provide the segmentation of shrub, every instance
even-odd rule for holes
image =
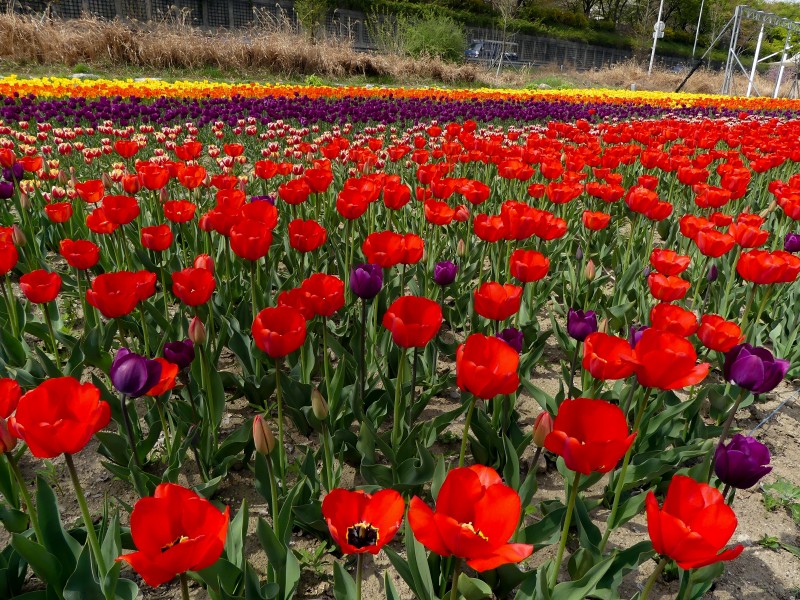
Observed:
[[[464,55],[466,39],[463,27],[454,20],[445,16],[431,14],[409,21],[410,26],[404,36],[405,42],[405,52],[411,56],[419,57],[424,55],[438,57],[444,60],[455,61],[462,60]]]

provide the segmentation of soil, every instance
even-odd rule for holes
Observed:
[[[792,600],[800,597],[800,559],[785,550],[772,550],[757,544],[765,536],[775,537],[783,543],[800,547],[800,532],[786,509],[767,512],[759,486],[750,490],[737,491],[734,507],[740,522],[730,544],[743,544],[746,548],[740,558],[725,565],[725,573],[705,597],[721,600]],[[737,412],[736,427],[748,433],[788,397],[789,402],[754,434],[771,449],[773,470],[760,484],[768,484],[780,477],[800,486],[800,393],[797,386],[785,383],[758,405]],[[128,484],[117,480],[101,465],[95,439],[74,458],[93,515],[101,515],[105,497],[122,505],[132,505],[137,498]],[[250,528],[246,547],[250,560],[263,579],[266,572],[266,559],[255,537],[256,519],[270,516],[266,504],[255,490],[252,477],[247,470],[231,471],[214,497],[216,503],[230,505],[233,512],[245,497],[250,507]],[[53,470],[26,453],[19,462],[26,479],[32,483],[37,473],[46,474],[57,493],[65,526],[81,526],[79,509],[73,495],[63,458],[52,460]],[[365,561],[363,592],[364,599],[384,598],[383,573],[389,572],[401,597],[410,600],[413,594],[392,568],[385,553]],[[297,599],[332,599],[332,556],[328,553],[321,562],[313,567],[304,563]],[[530,377],[533,384],[554,396],[559,388],[559,362],[568,360],[551,339],[544,356]],[[644,513],[611,534],[610,546],[628,547],[648,538]],[[533,502],[564,497],[563,479],[555,469],[545,470],[544,462],[540,461],[539,488]],[[144,600],[172,600],[181,597],[177,580],[156,589],[146,586],[134,571],[127,569],[122,574],[137,581]],[[222,426],[222,436],[231,432],[253,413],[244,400],[230,402]],[[642,587],[655,566],[654,560],[627,576],[620,590],[621,597],[630,598]],[[521,424],[530,428],[540,410],[536,400],[521,394],[516,401]],[[428,410],[437,412],[453,409],[458,401],[457,390],[451,390],[432,400]],[[287,428],[288,459],[306,445],[319,443]],[[649,598],[660,599],[674,598],[678,588],[678,581],[667,582],[661,577]],[[295,549],[312,550],[322,543],[310,535],[295,532],[292,543]],[[553,557],[556,548],[551,546],[535,552],[525,565],[532,570]],[[355,469],[345,467],[341,487],[350,487],[359,483]],[[190,468],[184,470],[179,483],[189,485],[200,483],[199,476]],[[204,599],[209,596],[199,585],[190,582],[191,598]],[[460,438],[464,420],[463,416],[447,428],[456,438]],[[607,510],[598,510],[594,515],[595,523],[603,530]],[[589,495],[600,495],[604,481],[587,490]],[[456,443],[439,449],[452,456],[457,454]],[[232,368],[232,359],[223,355],[220,368]],[[7,543],[8,537],[3,529],[0,533],[0,545]],[[29,590],[41,586],[34,578],[30,578]],[[529,448],[522,461],[530,461],[533,451]],[[403,544],[396,540],[392,546],[401,553]],[[453,363],[442,363],[440,369],[454,369]]]

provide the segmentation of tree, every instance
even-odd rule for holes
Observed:
[[[499,75],[505,55],[509,24],[516,16],[520,7],[518,0],[492,0],[492,5],[499,13],[502,26],[502,35],[500,55],[497,70],[497,75]]]
[[[312,44],[316,42],[318,30],[325,25],[325,21],[329,9],[328,0],[295,0],[294,9],[298,19],[302,27],[308,34]]]

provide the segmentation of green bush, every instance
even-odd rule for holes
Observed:
[[[408,20],[408,30],[402,35],[405,53],[415,57],[426,56],[438,57],[444,60],[455,61],[463,60],[466,41],[465,31],[462,26],[453,19],[445,16],[429,14],[430,15]]]

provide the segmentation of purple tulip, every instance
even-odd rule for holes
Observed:
[[[707,273],[707,274],[706,278],[709,283],[712,282],[716,281],[718,277],[718,270],[716,266],[717,265],[711,265]]]
[[[452,284],[456,277],[458,270],[457,265],[448,260],[447,260],[436,263],[434,267],[433,274],[434,282],[438,285],[443,287]]]
[[[589,311],[577,310],[570,308],[568,312],[567,323],[567,331],[570,337],[578,341],[583,342],[588,335],[597,331],[598,327],[597,316],[595,312],[590,310]]]
[[[170,342],[164,345],[163,354],[166,360],[178,366],[179,370],[183,370],[191,364],[195,357],[194,343],[190,340],[186,339],[187,340]]]
[[[728,443],[719,445],[715,452],[715,459],[714,470],[717,476],[723,483],[738,489],[747,489],[752,487],[762,478],[771,471],[772,467],[768,466],[771,458],[769,450],[766,446],[754,438],[736,433]]]
[[[515,328],[506,328],[496,335],[496,337],[504,341],[518,353],[522,351],[524,336],[523,332]]]
[[[373,299],[381,290],[383,283],[383,270],[378,264],[366,263],[358,266],[351,270],[350,278],[349,282],[350,288],[355,295],[365,300]]]
[[[6,181],[13,182],[22,180],[24,176],[24,169],[22,163],[16,162],[10,167],[4,168],[2,173],[3,177]]]
[[[650,265],[646,265],[643,270],[641,275],[645,278],[649,277],[652,271]]]
[[[251,197],[250,202],[258,202],[263,201],[268,202],[274,206],[275,204],[275,196],[271,195],[257,195]]]
[[[761,347],[754,347],[749,344],[745,343],[736,346],[726,353],[723,370],[725,379],[734,383],[756,395],[770,392],[783,380],[791,363],[785,359],[776,359],[768,349]]]
[[[629,342],[632,348],[635,348],[642,336],[642,335],[649,327],[645,325],[631,325],[629,332]]]
[[[796,253],[800,251],[800,233],[790,232],[786,234],[784,242],[784,251],[792,253]]]
[[[9,199],[13,196],[14,190],[14,185],[12,182],[4,181],[0,181],[0,200],[5,200]]]
[[[110,377],[113,385],[123,396],[134,397],[141,396],[155,386],[159,381],[161,374],[162,366],[158,361],[147,359],[125,348],[120,348],[117,352],[112,363],[110,371]]]

